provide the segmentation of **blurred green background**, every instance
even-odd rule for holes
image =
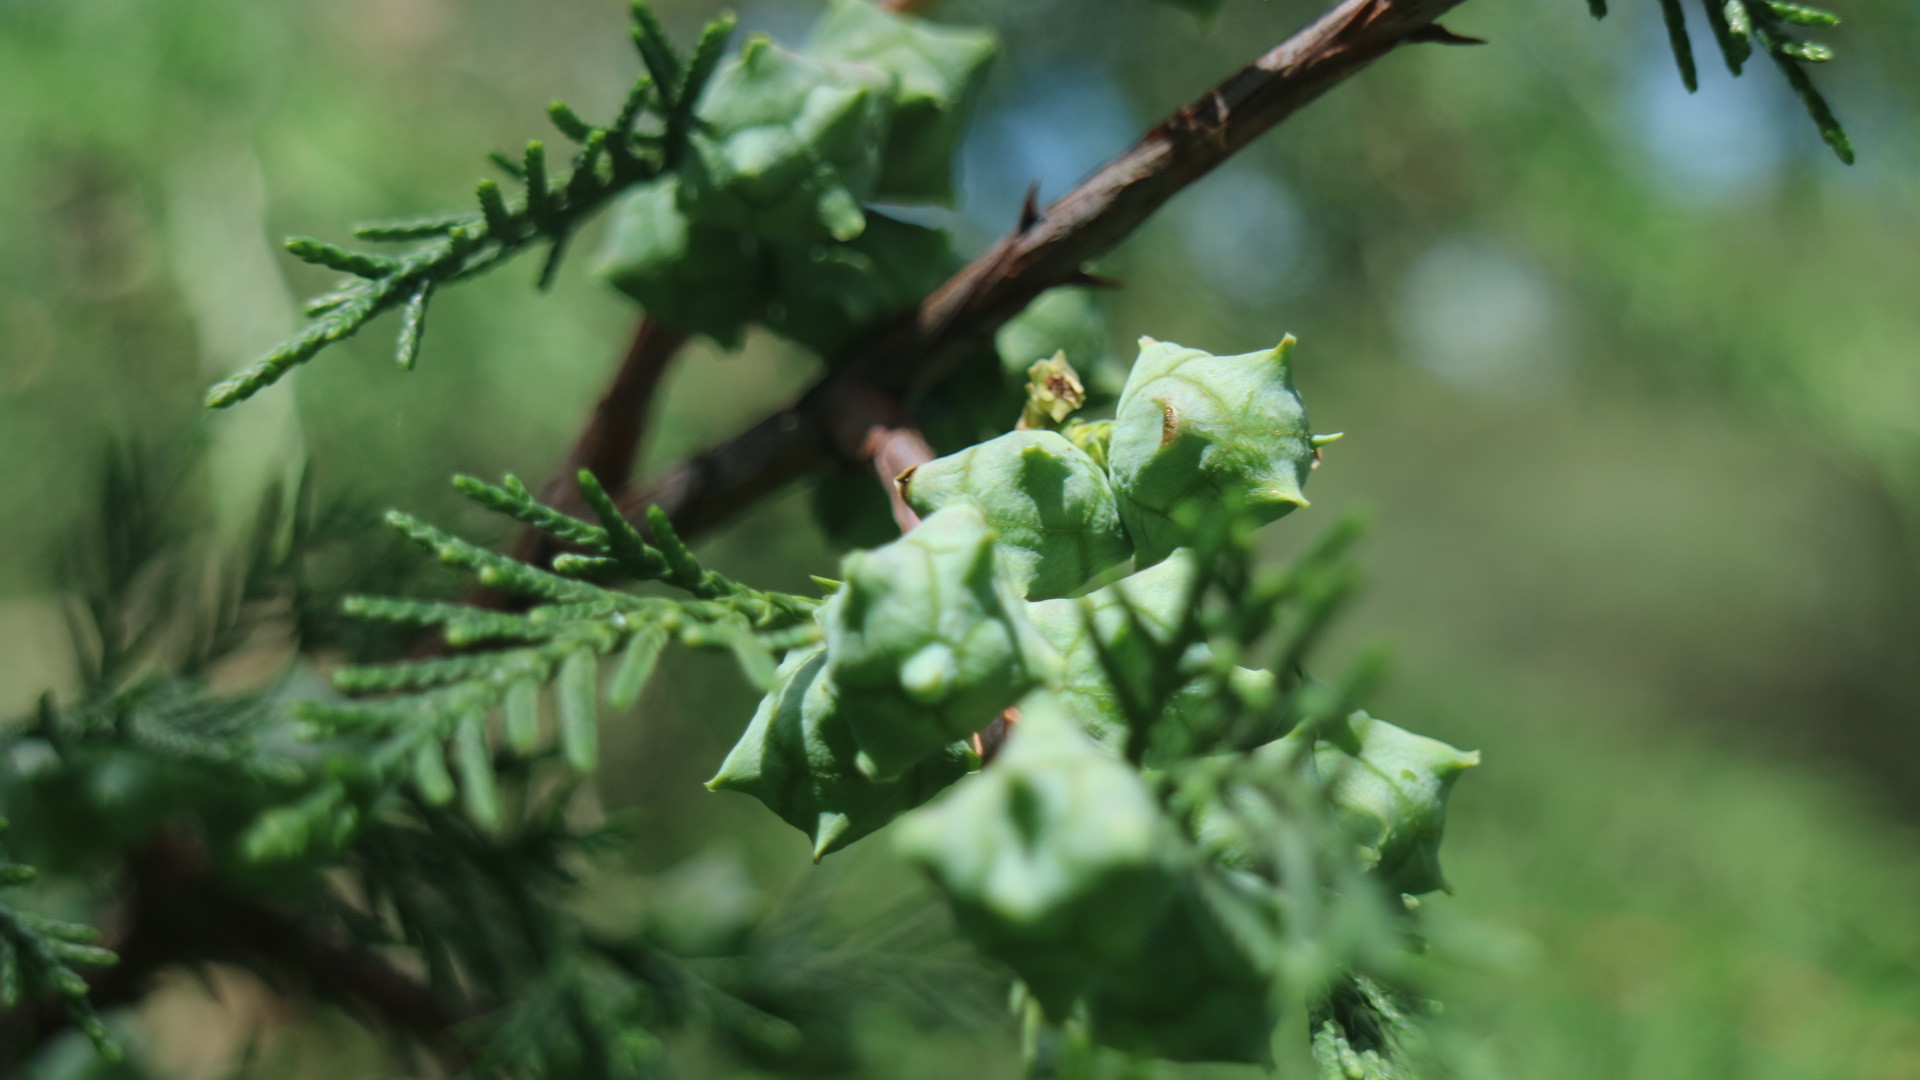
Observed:
[[[1852,169],[1835,162],[1770,68],[1736,81],[1705,60],[1699,94],[1681,88],[1651,1],[1594,25],[1579,1],[1464,5],[1448,23],[1490,47],[1410,50],[1370,69],[1179,199],[1100,269],[1126,284],[1103,299],[1118,352],[1142,332],[1226,354],[1298,334],[1297,373],[1317,429],[1348,432],[1314,479],[1315,508],[1270,530],[1275,552],[1295,549],[1349,508],[1371,512],[1368,594],[1333,642],[1333,661],[1384,642],[1397,664],[1377,713],[1486,755],[1459,790],[1447,849],[1456,895],[1431,904],[1450,952],[1444,1044],[1472,1077],[1920,1077],[1920,221],[1920,6],[1888,0],[1844,0],[1824,84],[1861,151]],[[609,109],[635,68],[616,0],[0,0],[0,562],[0,716],[71,677],[50,567],[108,436],[196,431],[208,441],[218,530],[264,481],[309,459],[326,487],[500,537],[446,488],[448,473],[547,475],[620,354],[636,312],[577,256],[545,297],[521,264],[439,298],[418,372],[395,372],[383,333],[346,345],[231,414],[201,415],[201,390],[298,324],[296,301],[328,281],[276,251],[286,233],[345,239],[347,223],[457,205],[482,173],[481,152],[541,134],[546,101]],[[946,220],[974,251],[1011,225],[1028,182],[1055,196],[1165,113],[1317,13],[1302,0],[1233,0],[1212,28],[1141,0],[947,0],[934,14],[1000,26],[1007,47],[965,153],[964,203]],[[700,788],[752,707],[716,664],[688,659],[612,735],[600,798],[646,815],[633,865],[656,870],[712,848],[745,852],[765,893],[916,906],[921,894],[878,841],[810,870],[802,842],[756,806]],[[372,1054],[326,1014],[249,1009],[186,981],[144,1011],[162,1075],[221,1076],[237,1030],[262,1021],[302,1076],[368,1075]],[[647,458],[664,462],[754,419],[814,374],[816,360],[759,336],[737,357],[696,345],[670,386]],[[714,563],[758,582],[795,588],[834,560],[797,490],[764,504],[707,545]],[[976,1037],[873,1031],[895,1077],[1012,1075],[1012,1027],[996,1018]],[[819,3],[763,0],[740,9],[746,27],[799,40]],[[718,5],[660,2],[670,26],[689,29]]]

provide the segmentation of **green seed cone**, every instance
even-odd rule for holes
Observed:
[[[681,206],[695,222],[746,231],[771,239],[810,241],[854,238],[867,226],[861,204],[875,194],[897,81],[893,74],[873,65],[822,60],[794,53],[760,37],[749,40],[739,57],[719,72],[702,100],[700,128],[690,140],[691,152],[682,166]]]
[[[889,201],[950,203],[953,198],[953,160],[964,125],[998,45],[992,33],[942,26],[885,12],[862,0],[833,0],[810,42],[809,54],[827,59],[870,63],[898,76],[876,197]]]
[[[936,512],[908,535],[883,547],[846,556],[840,576],[844,584],[820,610],[827,643],[827,674],[840,693],[840,710],[861,747],[861,769],[872,777],[891,780],[950,743],[980,731],[1020,697],[1056,674],[1060,660],[1027,621],[1022,602],[998,575],[995,534],[975,507],[961,503]]]
[[[1157,643],[1171,639],[1193,578],[1194,566],[1190,553],[1183,550],[1153,566],[1079,599],[1058,599],[1028,604],[1027,614],[1034,627],[1062,658],[1062,675],[1053,685],[1058,697],[1086,733],[1117,751],[1126,744],[1127,726],[1118,695],[1107,670],[1088,639],[1094,633],[1119,660],[1122,671],[1147,672],[1152,666],[1147,649],[1154,643],[1138,640],[1133,621],[1126,616],[1129,605]],[[1197,683],[1173,696],[1166,719],[1187,727],[1197,725],[1208,705]],[[1270,673],[1237,668],[1235,679],[1248,683],[1273,681]],[[1193,646],[1196,658],[1208,655],[1205,644]],[[1092,614],[1091,629],[1085,616]]]
[[[865,836],[957,781],[972,765],[972,755],[963,744],[951,744],[911,768],[898,781],[878,782],[863,775],[855,765],[859,748],[838,709],[838,695],[825,675],[826,655],[824,645],[791,652],[779,667],[774,686],[762,700],[750,724],[707,787],[745,793],[759,799],[782,818],[812,838],[816,860]]]
[[[705,334],[723,346],[738,347],[747,324],[765,303],[767,291],[759,241],[750,234],[691,221],[678,205],[681,182],[671,175],[635,190],[614,208],[597,272],[639,303],[651,318],[686,332]]]
[[[1393,893],[1420,894],[1446,888],[1439,861],[1448,796],[1458,775],[1479,762],[1479,756],[1356,712],[1315,746],[1315,766],[1340,817],[1357,842],[1363,862]]]
[[[1088,455],[1060,435],[1050,431],[1015,431],[908,471],[897,483],[913,510],[925,516],[961,502],[974,506],[999,536],[998,543],[1007,576],[1021,594],[1040,599],[1064,596],[1100,572],[1125,561],[1131,554],[1107,476]]]
[[[1081,733],[1066,712],[1043,693],[1023,701],[1021,722],[995,764],[902,823],[901,851],[929,875],[951,902],[960,928],[978,948],[1013,968],[1049,1015],[1060,1019],[1106,966],[1135,953],[1174,886],[1177,874],[1170,853],[1180,850],[1170,824],[1135,770]]]
[[[1292,385],[1288,357],[1294,341],[1290,337],[1270,351],[1223,357],[1145,338],[1118,407],[1109,454],[1109,466],[1121,513],[1142,566],[1162,560],[1185,536],[1173,517],[1189,508],[1200,513],[1232,506],[1264,525],[1307,503],[1302,492],[1314,456],[1303,406]]]
[[[1236,1062],[1271,1065],[1271,1037],[1280,1015],[1272,993],[1274,980],[1272,918],[1261,898],[1262,887],[1243,885],[1229,872],[1203,871],[1187,877],[1135,953],[1108,971],[1088,997],[1088,1016],[1094,1041],[1139,1055],[1188,1062]]]
[[[773,288],[763,315],[768,328],[832,361],[888,320],[911,307],[943,282],[961,263],[946,232],[868,211],[866,228],[853,240],[769,244],[768,268]]]

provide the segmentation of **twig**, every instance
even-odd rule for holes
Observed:
[[[620,367],[574,446],[562,475],[549,483],[546,496],[558,499],[560,488],[578,493],[573,478],[581,468],[589,470],[610,490],[627,485],[648,431],[652,401],[675,356],[688,339],[687,334],[647,318],[640,323]]]
[[[984,729],[973,736],[973,746],[983,768],[992,764],[1021,719],[1019,708],[1009,706]]]
[[[648,318],[640,323],[619,368],[581,432],[562,469],[541,490],[542,501],[572,514],[586,510],[575,479],[582,469],[589,470],[608,491],[622,492],[628,485],[649,428],[653,400],[664,377],[689,335]],[[513,551],[516,559],[544,566],[556,547],[550,535],[527,527],[518,536]]]
[[[887,417],[873,413],[874,402],[909,400],[991,342],[992,333],[1049,287],[1085,280],[1084,263],[1114,248],[1170,198],[1329,89],[1427,29],[1463,0],[1345,0],[1313,24],[1154,128],[1136,145],[962,270],[912,312],[860,348],[791,404],[726,442],[672,467],[620,502],[636,520],[650,504],[662,506],[685,536],[713,527],[745,506],[802,475],[832,454],[857,461],[870,451],[869,433]]]
[[[935,455],[929,443],[898,400],[871,390],[855,390],[862,396],[858,414],[872,418],[868,428],[861,436],[860,456],[871,464],[877,479],[888,495],[895,521],[903,534],[910,531],[920,523],[920,517],[907,505],[897,480],[904,474],[934,459]]]
[[[649,428],[653,402],[661,382],[690,335],[646,317],[640,322],[617,371],[583,427],[564,465],[541,488],[541,501],[576,517],[588,511],[576,481],[580,470],[589,469],[608,491],[618,494],[626,491]],[[509,551],[515,559],[545,568],[563,546],[550,534],[527,525],[517,532]],[[526,606],[526,598],[510,591],[478,585],[468,591],[464,599],[474,606],[494,610],[520,610]],[[437,629],[420,635],[409,655],[417,658],[446,654],[448,646]]]

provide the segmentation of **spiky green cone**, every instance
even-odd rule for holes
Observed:
[[[1007,707],[1058,672],[1059,659],[1028,623],[1022,602],[999,576],[995,536],[976,507],[962,503],[937,512],[906,536],[881,548],[848,554],[842,565],[842,586],[822,608],[830,678],[839,691],[842,712],[861,748],[860,769],[881,780],[897,777],[949,743],[981,731]]]
[[[873,832],[960,779],[971,768],[972,756],[965,746],[953,743],[920,762],[894,782],[876,782],[860,772],[855,763],[859,748],[838,710],[838,696],[826,673],[826,647],[816,646],[791,653],[780,665],[773,688],[763,698],[749,726],[707,787],[750,794],[812,839],[816,860]]]
[[[1126,560],[1131,554],[1107,476],[1086,453],[1053,431],[1015,431],[921,466],[899,477],[898,486],[910,506],[923,516],[962,502],[976,507],[999,536],[998,542],[1009,579],[1021,594],[1038,600],[1063,596],[1087,582],[1094,575]]]
[[[804,241],[854,238],[867,226],[861,203],[873,195],[881,170],[880,149],[887,133],[896,80],[892,74],[871,65],[818,60],[783,49],[762,36],[750,39],[737,59],[720,70],[703,99],[700,124],[682,168],[681,206],[693,220],[777,239]]]
[[[954,197],[953,169],[956,147],[989,65],[999,48],[994,35],[983,31],[939,26],[919,19],[886,13],[863,0],[834,0],[811,40],[810,53],[825,58],[869,63],[896,74],[898,81],[876,197],[891,201],[950,203]]]
[[[680,181],[669,175],[634,191],[615,207],[601,252],[598,273],[643,306],[648,316],[676,329],[707,335],[726,348],[738,347],[749,321],[764,307],[768,297],[768,283],[757,238],[740,231],[692,222],[679,206]]]
[[[772,244],[769,268],[774,289],[764,316],[769,329],[806,347],[830,362],[889,319],[913,306],[945,280],[960,262],[945,231],[909,223],[869,211],[866,228],[853,240]]]
[[[1328,804],[1353,842],[1358,867],[1371,873],[1391,895],[1428,893],[1445,887],[1438,859],[1451,787],[1463,771],[1479,763],[1479,753],[1460,750],[1438,740],[1415,734],[1359,711],[1323,729],[1313,744],[1309,774],[1320,784]],[[1219,864],[1236,870],[1250,866],[1245,837],[1226,825],[1226,816],[1204,811],[1192,823],[1202,848]],[[1253,752],[1258,758],[1289,771],[1306,753],[1304,743],[1313,734],[1303,726]]]
[[[904,855],[926,872],[951,903],[961,931],[982,951],[1004,962],[1020,977],[1050,1016],[1060,1019],[1105,967],[1135,953],[1175,885],[1178,839],[1136,770],[1082,734],[1067,713],[1044,693],[1023,700],[1021,722],[995,764],[902,822],[899,844]]]
[[[1294,342],[1290,336],[1270,351],[1233,356],[1215,356],[1167,342],[1142,339],[1142,347],[1118,406],[1109,453],[1109,468],[1123,518],[1142,566],[1156,563],[1181,542],[1187,531],[1175,524],[1174,515],[1185,507],[1203,513],[1216,507],[1234,507],[1264,525],[1307,503],[1302,490],[1313,462],[1314,448],[1301,402],[1292,385],[1289,355]]]
[[[1479,753],[1464,751],[1358,712],[1330,730],[1315,748],[1315,767],[1339,816],[1356,841],[1362,862],[1394,893],[1419,894],[1446,888],[1439,861],[1447,803],[1453,785],[1461,773],[1479,763]]]

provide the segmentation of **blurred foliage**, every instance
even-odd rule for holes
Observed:
[[[1315,493],[1315,514],[1369,500],[1382,520],[1363,553],[1373,586],[1333,651],[1385,638],[1401,659],[1382,711],[1489,756],[1450,826],[1449,869],[1461,895],[1427,903],[1441,953],[1497,957],[1441,980],[1449,1006],[1439,1048],[1468,1077],[1904,1077],[1920,1071],[1916,786],[1914,652],[1920,517],[1920,308],[1911,302],[1920,231],[1920,13],[1909,3],[1846,3],[1822,85],[1849,125],[1860,163],[1840,170],[1776,79],[1732,80],[1703,64],[1696,97],[1681,88],[1654,4],[1625,5],[1596,27],[1578,3],[1462,7],[1448,22],[1491,48],[1412,50],[1366,72],[1184,196],[1102,269],[1128,286],[1098,299],[1120,341],[1144,330],[1229,351],[1269,344],[1276,321],[1303,337],[1303,388],[1322,426],[1350,432]],[[609,111],[623,95],[632,57],[608,3],[424,0],[18,0],[0,5],[0,198],[0,453],[7,514],[0,535],[0,711],[20,715],[45,686],[75,687],[45,558],[92,499],[75,478],[106,434],[208,425],[216,460],[276,453],[233,417],[191,420],[200,390],[295,327],[293,300],[330,282],[275,255],[276,238],[450,203],[484,172],[473,148],[524,142],[554,97]],[[476,283],[439,301],[430,364],[402,378],[377,339],[291,380],[282,434],[309,447],[321,486],[487,531],[443,486],[444,475],[550,469],[625,340],[631,305],[574,269],[538,298],[529,267]],[[1181,11],[1076,0],[948,0],[954,16],[995,22],[1007,44],[967,149],[959,212],[927,217],[973,248],[1009,227],[1029,179],[1052,197],[1164,113],[1318,11],[1304,0],[1227,3],[1206,30]],[[646,805],[647,829],[621,842],[651,871],[731,836],[771,896],[797,894],[843,917],[860,897],[924,902],[904,871],[878,855],[815,872],[759,809],[698,790],[751,713],[751,700],[692,657],[603,748],[608,806]],[[731,358],[699,347],[667,395],[653,458],[670,457],[758,415],[810,374],[812,360],[765,335]],[[702,552],[711,565],[796,590],[829,556],[792,497],[757,510]],[[853,1035],[895,1075],[977,1077],[986,1052],[955,1034],[877,1017]],[[368,1061],[322,1005],[283,1018],[262,1075],[337,1075]],[[744,24],[797,42],[817,6],[768,0],[743,10]],[[716,1034],[670,1048],[684,1075],[741,1075]],[[221,1049],[153,1012],[157,1062],[180,1064]],[[648,890],[619,875],[587,883],[585,905],[613,916]],[[687,2],[660,6],[681,41],[712,9]],[[757,538],[793,536],[790,565],[770,565]]]
[[[1434,705],[1447,716],[1434,726],[1449,737],[1498,747],[1500,769],[1479,770],[1488,787],[1457,800],[1448,842],[1449,873],[1458,895],[1427,906],[1440,952],[1464,965],[1441,973],[1439,994],[1447,1000],[1446,1047],[1469,1076],[1664,1077],[1901,1077],[1920,1066],[1920,933],[1907,915],[1920,892],[1916,829],[1872,810],[1845,777],[1756,761],[1646,715],[1597,710],[1574,695],[1556,703],[1572,723],[1515,736],[1500,734],[1517,716],[1487,719],[1503,703],[1480,690]]]
[[[370,1013],[374,1032],[439,1052],[465,1076],[640,1077],[660,1075],[666,1034],[717,1041],[731,1058],[802,1076],[857,1067],[850,1029],[867,1005],[938,1025],[965,1011],[985,977],[966,967],[944,975],[953,995],[904,1002],[938,958],[938,945],[825,937],[823,916],[765,903],[743,863],[721,851],[647,879],[620,864],[636,833],[577,798],[578,781],[538,769],[558,751],[491,759],[465,676],[486,663],[527,666],[516,650],[398,667],[413,672],[457,668],[453,711],[433,692],[397,702],[410,710],[338,704],[312,676],[313,658],[342,650],[329,625],[303,617],[309,603],[333,611],[366,574],[331,580],[316,572],[333,536],[315,529],[310,492],[267,491],[258,526],[229,563],[242,570],[201,589],[206,530],[186,526],[181,485],[147,482],[152,452],[128,451],[102,468],[99,520],[74,548],[71,633],[83,680],[67,694],[45,693],[29,715],[0,727],[0,809],[22,820],[18,847],[49,872],[0,859],[0,886],[32,886],[31,901],[110,923],[126,970],[86,981],[73,967],[114,964],[93,927],[0,904],[0,1070],[36,1069],[59,1056],[37,1052],[69,1026],[97,1044],[108,1067],[124,1061],[98,1011],[146,1002],[151,979],[174,968],[234,967],[275,989]],[[560,742],[570,769],[586,770],[578,740],[594,738],[592,653],[582,650],[579,611],[547,641],[562,646],[562,680],[584,660],[586,687],[560,689]],[[663,528],[640,567],[705,598],[709,608],[772,603],[700,568]],[[641,909],[589,917],[584,878],[618,874],[610,890],[648,892]],[[396,668],[347,668],[337,681],[366,690],[408,686],[369,675]],[[518,566],[508,585],[565,580],[489,555],[479,564]],[[425,971],[421,987],[383,958],[402,950]],[[450,743],[466,805],[448,809],[454,789],[442,743]],[[447,603],[389,601],[412,612],[449,608]],[[221,672],[249,689],[223,689]],[[303,733],[289,714],[314,718]]]
[[[0,1009],[12,1009],[26,1003],[50,998],[59,1001],[77,1027],[110,1061],[118,1058],[120,1052],[109,1039],[103,1023],[87,998],[87,984],[73,967],[112,965],[116,958],[111,951],[96,946],[100,932],[88,926],[41,917],[0,905]],[[8,861],[0,854],[0,886],[22,885],[33,881],[37,875],[32,866]],[[0,819],[0,832],[6,824]]]

